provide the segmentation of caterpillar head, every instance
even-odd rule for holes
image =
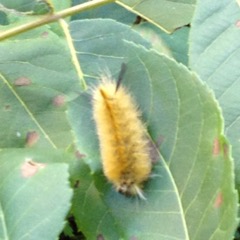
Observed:
[[[130,196],[137,196],[142,199],[145,200],[146,200],[146,199],[143,194],[143,190],[142,192],[141,187],[136,184],[137,183],[123,181],[121,184],[116,187],[118,192],[119,192],[125,195]]]

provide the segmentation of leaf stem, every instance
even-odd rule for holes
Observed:
[[[0,40],[4,40],[5,39],[27,31],[46,24],[59,20],[59,19],[67,17],[83,11],[84,11],[97,7],[101,6],[108,3],[115,2],[115,0],[91,0],[93,1],[86,2],[82,4],[65,9],[56,13],[52,13],[47,15],[42,18],[35,21],[31,22],[12,28],[1,33],[0,34]]]

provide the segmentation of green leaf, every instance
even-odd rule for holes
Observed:
[[[102,197],[95,185],[93,177],[88,166],[80,159],[80,161],[75,161],[71,166],[71,179],[75,186],[75,193],[73,198],[72,211],[76,221],[79,229],[83,232],[87,239],[96,239],[96,236],[101,236],[104,232],[104,239],[119,239],[120,233],[115,223],[115,220],[107,207],[102,200]]]
[[[71,36],[73,40],[81,38],[85,44],[82,44],[83,49],[79,51],[83,52],[84,58],[79,59],[82,70],[83,68],[88,73],[85,74],[86,80],[92,81],[96,80],[96,76],[92,75],[97,72],[100,74],[108,71],[108,65],[115,65],[114,72],[118,74],[120,68],[119,67],[124,60],[124,58],[121,54],[123,49],[117,47],[122,41],[123,38],[127,41],[131,41],[144,46],[147,48],[151,47],[150,43],[144,39],[139,37],[138,33],[130,30],[130,28],[122,24],[116,22],[112,20],[96,19],[93,20],[72,21],[70,25]],[[115,49],[114,54],[119,55],[119,57],[113,58],[109,58],[108,55],[113,54],[113,48],[103,47],[105,48],[99,48],[98,45],[103,41],[111,46],[113,40],[115,45]],[[95,58],[94,54],[100,55],[98,60],[102,62],[101,67],[98,62],[94,61]],[[94,30],[99,29],[94,39],[91,39],[92,35],[92,31],[96,31]],[[91,43],[92,45],[87,44],[87,42]],[[75,51],[78,53],[79,48]],[[77,45],[80,47],[81,44]],[[79,58],[81,56],[78,54]],[[107,33],[110,32],[110,35]],[[78,30],[81,29],[81,31]]]
[[[176,0],[172,1],[173,0],[145,0],[141,1],[137,0],[118,0],[117,3],[121,5],[127,9],[142,17],[148,21],[159,27],[163,30],[167,32],[173,32],[177,28],[181,27],[190,23],[194,11],[195,5],[195,0],[179,0],[181,1]]]
[[[86,11],[72,16],[72,20],[82,19],[101,18],[110,18],[123,23],[128,24],[133,24],[136,19],[136,15],[127,10],[115,3],[110,3],[103,6],[96,8],[90,10],[92,11]],[[76,5],[81,4],[87,2],[86,0],[73,0],[73,5]]]
[[[45,14],[51,12],[51,0],[20,0],[16,1],[12,0],[0,0],[0,4],[1,4],[0,8],[1,8],[6,11],[10,11],[15,10],[15,11],[31,13],[38,14]]]
[[[0,46],[0,103],[1,101],[0,116],[1,121],[0,128],[0,147],[23,147],[29,145],[27,137],[29,133],[35,132],[38,140],[34,146],[43,147],[54,147],[65,148],[71,143],[72,139],[70,128],[65,116],[66,102],[72,99],[77,93],[81,91],[77,74],[71,59],[68,47],[60,38],[50,31],[46,26],[22,35],[16,40],[2,42]]]
[[[57,11],[59,11],[65,9],[72,6],[70,5],[72,4],[71,1],[67,0],[61,0],[63,1],[55,0],[48,0],[49,4],[53,6],[54,8],[55,13]],[[43,0],[45,1],[47,0]]]
[[[68,180],[68,165],[64,163],[55,163],[62,159],[66,161],[70,159],[61,153],[50,151],[46,152],[23,150],[11,149],[13,150],[5,150],[0,152],[0,217],[0,239],[5,240],[9,239],[14,240],[22,240],[33,239],[38,240],[47,239],[56,239],[63,227],[65,222],[64,219],[70,207],[70,202],[72,194]]]
[[[240,110],[240,105],[238,104],[240,100],[239,90],[240,84],[240,46],[239,42],[240,36],[240,29],[239,25],[240,17],[240,10],[238,4],[233,0],[225,0],[223,1],[199,1],[192,27],[190,38],[190,65],[192,69],[198,73],[201,77],[213,90],[222,108],[225,122],[225,133],[229,138],[233,147],[233,155],[236,165],[236,172],[237,176],[236,181],[238,185],[238,190],[240,187],[240,151],[239,142],[240,134],[239,130],[240,124],[239,116]]]
[[[86,169],[79,172],[79,208],[75,204],[74,213],[79,227],[89,240],[101,236],[107,239],[129,239],[133,238],[142,239],[229,239],[233,236],[237,221],[237,195],[233,185],[234,181],[232,162],[228,143],[222,133],[223,129],[223,123],[219,108],[211,93],[201,81],[185,67],[166,57],[136,44],[137,35],[133,32],[135,39],[133,44],[130,39],[123,38],[131,36],[131,29],[103,19],[101,29],[96,25],[100,20],[73,22],[70,27],[81,65],[89,85],[96,85],[100,75],[107,68],[115,79],[123,62],[127,63],[127,71],[123,83],[136,100],[143,114],[143,119],[146,123],[152,140],[158,149],[156,162],[153,168],[152,176],[144,187],[145,201],[133,197],[128,198],[116,192],[103,175],[98,147],[98,141],[92,115],[91,92],[82,94],[76,99],[69,103],[69,119],[76,136],[78,149],[85,162],[89,165],[90,170]],[[81,180],[85,177],[86,184],[81,188]],[[87,35],[83,29],[92,26]],[[130,33],[121,35],[115,32],[126,32]],[[159,139],[162,139],[162,144],[158,146]],[[138,42],[142,41],[139,35]]]
[[[133,29],[137,31],[146,39],[151,43],[153,48],[157,50],[158,52],[163,53],[170,57],[174,58],[175,60],[184,64],[184,65],[188,65],[188,45],[189,27],[184,27],[177,30],[173,33],[170,35],[165,33],[155,26],[147,22],[140,24],[134,26]]]
[[[30,11],[31,11],[37,2],[37,0],[17,0],[19,1],[11,0],[0,0],[0,4],[4,6],[5,8],[12,9],[23,12]]]
[[[137,1],[135,0],[129,1],[120,0],[115,3],[111,3],[98,8],[75,15],[71,18],[74,20],[79,19],[102,18],[110,18],[126,24],[132,25],[138,23],[138,17],[140,16],[144,19],[162,29],[166,32],[173,32],[177,28],[181,27],[190,23],[193,13],[195,6],[195,0],[170,1],[168,0],[153,0]],[[74,0],[73,3],[75,5],[88,2],[86,0]]]
[[[33,14],[41,15],[42,14],[52,13],[54,11],[53,6],[51,2],[51,0],[40,0],[42,1],[38,1],[34,6],[33,10]]]
[[[3,11],[0,11],[0,25],[7,25],[9,23],[7,18],[7,14]]]

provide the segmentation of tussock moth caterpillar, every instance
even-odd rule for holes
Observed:
[[[96,125],[98,136],[100,143],[100,148],[104,174],[111,183],[116,187],[117,191],[127,195],[137,195],[141,198],[144,198],[142,191],[143,182],[147,180],[151,171],[151,161],[149,145],[146,136],[146,130],[144,125],[140,119],[141,114],[131,95],[128,92],[121,84],[123,74],[127,66],[123,65],[117,83],[107,77],[102,77],[102,81],[98,87],[93,90],[93,115]]]

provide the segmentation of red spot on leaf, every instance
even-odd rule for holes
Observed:
[[[32,131],[27,133],[26,141],[26,145],[27,147],[31,147],[37,143],[39,139],[39,135],[36,131]]]
[[[213,145],[213,156],[218,156],[220,152],[220,142],[218,138],[215,138]]]
[[[159,158],[159,153],[157,147],[153,142],[149,140],[148,144],[149,146],[151,161],[154,165],[155,164],[158,162]]]
[[[129,239],[132,240],[137,240],[139,239],[135,236],[133,236]]]
[[[224,150],[224,158],[227,159],[228,159],[229,153],[229,148],[227,144],[224,144],[223,148]]]
[[[54,96],[53,103],[56,107],[60,107],[60,106],[64,105],[65,101],[65,96],[61,95],[59,95],[55,97]]]
[[[19,87],[22,86],[27,86],[31,84],[31,80],[29,78],[25,77],[21,77],[19,78],[14,81],[14,85]]]
[[[49,33],[46,31],[44,32],[40,35],[44,38],[48,37]]]
[[[223,201],[223,197],[221,192],[219,192],[215,200],[214,205],[215,208],[218,208],[222,205]]]
[[[155,143],[157,148],[159,148],[164,141],[164,137],[161,135],[160,134],[157,138],[156,143]]]
[[[100,234],[97,236],[97,240],[104,240],[104,238],[102,234]]]
[[[35,162],[30,159],[26,161],[25,161],[21,167],[21,172],[22,176],[26,178],[31,177],[36,174],[39,170],[44,168],[47,165],[45,164]]]
[[[11,106],[8,104],[7,103],[4,107],[5,112],[6,111],[10,111],[11,110]]]
[[[237,28],[240,28],[240,20],[238,20],[235,25],[236,25]]]
[[[77,152],[76,150],[75,155],[78,159],[82,159],[83,158],[87,156],[83,154],[78,151]]]

